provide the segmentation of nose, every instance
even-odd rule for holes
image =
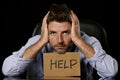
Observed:
[[[64,42],[62,35],[58,35],[58,43],[61,44]]]

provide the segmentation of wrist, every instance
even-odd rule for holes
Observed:
[[[38,44],[43,45],[43,46],[48,43],[48,40],[46,39],[40,38],[40,41],[39,39]]]
[[[79,41],[80,40],[82,39],[79,37],[75,37],[73,38],[72,39],[72,40],[74,43]]]

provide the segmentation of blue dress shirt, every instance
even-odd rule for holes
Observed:
[[[40,78],[42,79],[44,75],[43,66],[43,54],[47,52],[51,52],[54,50],[50,47],[49,43],[44,46],[40,52],[39,50],[39,52],[35,58],[36,59],[23,59],[22,56],[24,52],[26,49],[27,48],[38,41],[40,37],[40,35],[37,35],[29,39],[27,43],[23,46],[22,46],[20,50],[13,52],[12,55],[9,56],[4,60],[2,68],[2,71],[5,76],[18,76],[24,72],[27,71],[28,73],[28,77]],[[70,46],[68,50],[68,52],[79,52],[80,54],[81,68],[82,72],[80,72],[85,74],[83,75],[90,76],[92,75],[93,68],[97,70],[97,74],[101,77],[103,78],[108,77],[114,77],[118,71],[118,64],[116,60],[104,51],[100,43],[96,38],[92,36],[88,36],[86,33],[82,32],[83,35],[81,36],[83,40],[90,44],[94,49],[95,51],[95,53],[93,57],[89,59],[86,58],[78,48],[74,45]]]

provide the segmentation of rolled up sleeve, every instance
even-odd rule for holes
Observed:
[[[17,76],[23,73],[28,66],[33,60],[26,60],[22,58],[16,58],[15,55],[12,55],[8,57],[4,60],[2,68],[2,71],[5,76]]]
[[[40,36],[38,35],[29,39],[25,46],[22,46],[20,50],[13,52],[12,55],[8,56],[3,62],[2,69],[3,74],[6,76],[17,76],[21,74],[25,71],[28,66],[29,68],[30,62],[31,64],[33,60],[29,59],[24,59],[22,58],[23,54],[26,49],[27,48],[39,40]]]
[[[96,69],[99,76],[104,78],[107,77],[113,77],[117,74],[118,70],[118,64],[115,58],[114,58],[105,52],[102,48],[99,42],[97,40],[96,43],[92,44],[95,51],[95,52],[94,56],[90,59],[89,58],[89,63]]]

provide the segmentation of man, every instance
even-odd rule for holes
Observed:
[[[48,12],[43,19],[41,29],[41,35],[37,35],[29,39],[25,46],[22,47],[19,51],[13,52],[13,54],[6,58],[3,64],[2,70],[4,75],[9,76],[17,76],[28,70],[29,74],[28,75],[30,78],[31,76],[35,78],[43,78],[44,74],[43,69],[43,54],[47,52],[56,52],[60,54],[64,54],[66,52],[78,52],[80,53],[81,65],[83,65],[85,66],[81,68],[82,72],[85,76],[88,76],[92,74],[92,69],[94,68],[96,69],[99,76],[103,78],[108,77],[114,77],[116,74],[118,70],[118,65],[116,60],[105,52],[102,47],[100,43],[95,37],[89,36],[85,33],[81,31],[80,30],[80,23],[78,19],[78,18],[73,11],[64,4],[59,5],[55,4],[53,4]]]

